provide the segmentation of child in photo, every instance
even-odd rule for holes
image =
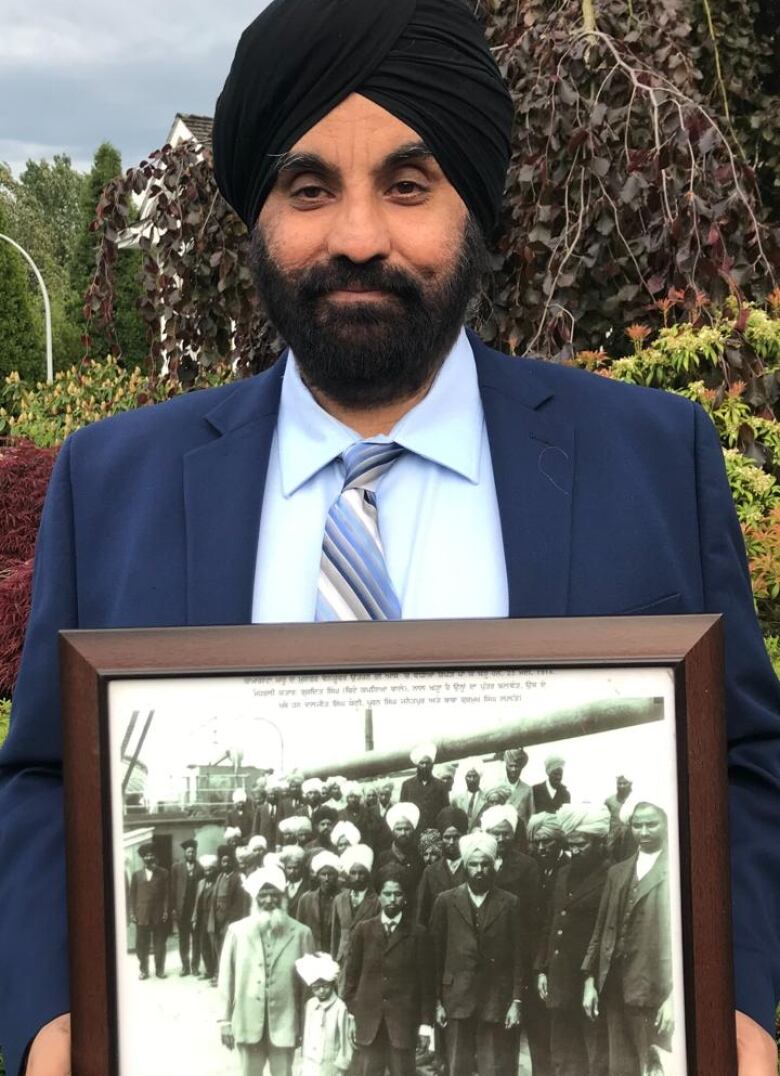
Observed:
[[[313,994],[306,1004],[305,1011],[300,1076],[341,1076],[349,1069],[352,1059],[353,1049],[349,1033],[349,1015],[345,1003],[337,996],[335,986],[339,971],[339,964],[324,952],[304,956],[296,961],[296,970]]]

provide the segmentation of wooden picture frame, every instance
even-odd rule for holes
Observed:
[[[60,641],[63,711],[71,977],[73,1068],[80,1076],[138,1076],[120,1066],[118,1044],[122,1017],[117,1008],[116,916],[112,816],[116,811],[109,756],[109,696],[113,683],[169,680],[198,682],[204,678],[445,672],[455,670],[493,674],[526,670],[573,671],[669,670],[673,679],[682,961],[684,992],[685,1055],[688,1076],[730,1076],[736,1069],[732,981],[725,720],[723,713],[722,629],[716,616],[408,622],[62,632]],[[487,749],[502,745],[496,736],[486,739]]]

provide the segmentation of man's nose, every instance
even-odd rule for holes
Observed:
[[[381,204],[368,194],[351,196],[345,195],[330,223],[328,238],[328,252],[331,257],[343,256],[358,264],[367,262],[375,258],[385,258],[389,255],[391,247],[386,217]]]

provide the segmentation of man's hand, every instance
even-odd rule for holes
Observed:
[[[167,923],[168,919],[168,914],[169,913],[165,912],[162,915],[162,921],[163,923]]]
[[[538,995],[542,1001],[546,1001],[548,996],[548,988],[547,977],[545,973],[539,973],[537,977],[537,991]]]
[[[738,1064],[738,1076],[777,1076],[778,1057],[776,1044],[772,1038],[759,1024],[742,1012],[736,1011],[736,1029]]]
[[[235,1045],[235,1039],[231,1023],[225,1023],[221,1025],[221,1041],[223,1046],[230,1050],[233,1050]]]
[[[659,1008],[654,1021],[654,1026],[659,1035],[665,1038],[671,1035],[674,1029],[674,1014],[671,993]]]
[[[595,1021],[599,1014],[598,997],[598,993],[595,986],[595,982],[592,977],[588,977],[585,981],[584,985],[582,1005],[586,1015],[591,1021]]]
[[[446,1028],[447,1024],[447,1016],[446,1011],[442,1003],[438,1002],[436,1006],[436,1014],[435,1012],[436,1023],[442,1028]]]
[[[70,1014],[66,1013],[56,1018],[41,1029],[33,1040],[29,1053],[24,1076],[71,1076],[71,1029]]]
[[[507,1011],[505,1019],[505,1027],[507,1030],[511,1030],[519,1026],[521,1017],[521,1007],[519,1001],[513,1000]]]
[[[349,1038],[353,1048],[357,1048],[356,1025],[356,1020],[353,1014],[348,1014],[348,1030]]]

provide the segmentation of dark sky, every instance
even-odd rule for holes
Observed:
[[[2,0],[0,43],[0,157],[18,174],[28,159],[50,158],[57,152],[67,152],[77,168],[88,169],[94,151],[102,141],[111,141],[120,151],[126,168],[163,144],[177,111],[213,115],[214,103],[224,81],[240,33],[269,0],[229,0],[215,5],[214,0],[138,0],[130,6],[94,0]]]

